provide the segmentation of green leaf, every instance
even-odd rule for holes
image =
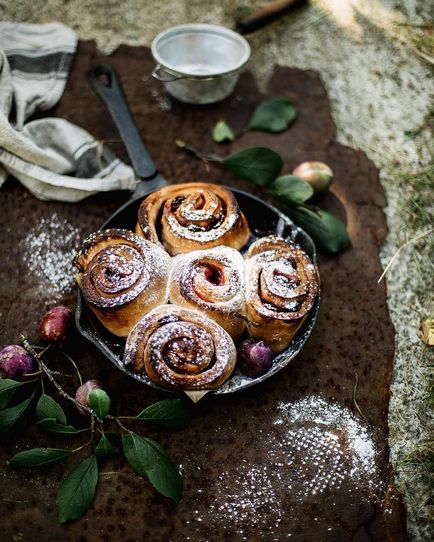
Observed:
[[[0,379],[0,410],[4,409],[12,398],[18,388],[24,384],[22,382],[18,382],[14,380],[10,379]]]
[[[70,425],[64,425],[60,423],[54,418],[46,418],[39,421],[36,424],[46,431],[51,433],[65,435],[74,435],[78,433],[77,429]]]
[[[336,217],[322,210],[314,210],[302,206],[298,207],[287,207],[286,212],[291,219],[311,236],[318,248],[323,251],[335,253],[339,252],[349,247],[351,243],[349,237],[345,224]]]
[[[157,402],[144,409],[136,418],[143,421],[163,428],[176,430],[186,427],[191,422],[190,413],[186,401],[177,397],[176,399],[165,399]]]
[[[296,117],[296,110],[292,102],[287,99],[279,98],[263,102],[256,107],[248,123],[248,130],[257,130],[273,132],[275,133],[284,131],[294,120]]]
[[[59,462],[67,458],[72,452],[66,449],[46,448],[36,448],[20,452],[13,456],[8,462],[11,467],[16,468],[37,468]]]
[[[215,125],[212,131],[212,137],[215,142],[220,143],[226,141],[234,141],[235,137],[233,132],[229,125],[225,121],[221,120]]]
[[[135,472],[140,475],[146,475],[151,483],[157,491],[163,495],[172,499],[177,502],[181,496],[182,486],[182,481],[180,473],[176,467],[167,456],[162,448],[154,441],[148,438],[144,438],[134,433],[130,433],[122,436],[123,451],[128,462]]]
[[[73,469],[63,482],[58,492],[56,501],[58,509],[58,518],[60,523],[66,523],[77,519],[84,515],[92,503],[94,498],[98,481],[98,466],[96,456],[92,455],[86,459]]]
[[[313,196],[314,192],[313,188],[309,184],[299,177],[291,175],[286,175],[278,178],[271,183],[268,188],[268,192],[273,196],[281,198],[284,202],[289,204],[300,205]]]
[[[37,404],[36,409],[36,416],[38,420],[43,420],[49,418],[53,418],[60,424],[67,425],[67,419],[65,413],[60,405],[51,397],[45,394],[42,394]]]
[[[100,420],[104,419],[107,415],[109,411],[111,402],[109,396],[104,390],[100,389],[92,389],[89,394],[88,401],[89,406]]]
[[[262,147],[250,147],[228,156],[224,158],[222,162],[225,168],[238,178],[251,182],[259,186],[267,186],[277,177],[283,166],[283,160],[281,156],[270,148]]]
[[[11,428],[18,420],[22,415],[30,403],[33,397],[33,393],[31,396],[22,402],[15,406],[6,409],[0,412],[0,432],[4,432]]]
[[[113,446],[108,437],[107,434],[103,434],[96,447],[95,448],[95,453],[98,458],[108,458],[117,457],[118,453],[117,449]]]

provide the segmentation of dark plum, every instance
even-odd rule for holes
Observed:
[[[31,373],[33,369],[33,359],[29,353],[22,347],[18,345],[10,345],[3,348],[0,352],[0,377],[3,378],[17,379],[27,373]]]
[[[240,369],[244,374],[253,378],[256,378],[266,373],[271,368],[272,364],[273,356],[272,352],[265,342],[261,341],[256,342],[250,338],[243,341],[238,348],[238,357]]]
[[[61,344],[66,340],[69,328],[72,322],[73,316],[72,310],[64,306],[56,306],[48,311],[43,317],[40,323],[39,330],[39,334],[42,340],[46,342]]]

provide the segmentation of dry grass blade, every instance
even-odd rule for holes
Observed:
[[[403,249],[409,245],[415,243],[430,234],[434,232],[434,228],[433,228],[420,234],[410,239],[400,246],[390,260],[377,282],[380,283],[383,279]]]

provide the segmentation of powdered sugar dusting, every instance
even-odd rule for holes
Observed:
[[[165,217],[172,233],[181,238],[185,238],[200,243],[204,243],[214,241],[222,237],[233,228],[237,221],[239,216],[238,212],[234,211],[227,215],[225,220],[221,221],[216,227],[212,227],[208,230],[204,229],[203,230],[193,226],[191,224],[183,225],[179,223],[175,216],[171,214],[169,214]]]
[[[70,292],[74,284],[74,278],[76,271],[73,265],[73,260],[75,253],[75,247],[79,244],[81,232],[65,219],[60,217],[55,211],[47,216],[43,217],[35,227],[31,229],[21,243],[24,264],[37,281],[49,291],[53,302]]]
[[[260,239],[251,245],[246,256],[245,267],[246,303],[259,314],[267,318],[276,318],[286,320],[291,320],[303,318],[313,305],[318,288],[318,283],[316,271],[309,258],[300,248],[287,242],[283,239],[275,236],[268,236]]]
[[[147,303],[151,305],[157,299],[161,298],[161,288],[167,289],[170,258],[162,248],[129,231],[120,229],[109,229],[91,234],[84,242],[81,250],[77,257],[78,267],[85,266],[83,277],[83,293],[87,301],[95,306],[103,308],[111,308],[121,306],[136,298],[140,293],[146,290],[147,296]],[[86,267],[86,261],[91,259]]]
[[[219,246],[211,249],[196,251],[176,256],[173,260],[171,279],[172,289],[176,298],[180,297],[205,310],[216,311],[226,314],[236,312],[244,313],[244,280],[243,271],[244,261],[239,252],[230,247]],[[213,280],[212,273],[218,273],[217,279]]]
[[[161,377],[174,387],[184,375],[187,379],[191,374],[197,375],[213,368],[214,358],[217,354],[213,338],[208,329],[187,321],[166,323],[156,330],[149,338],[148,344],[149,360]],[[178,346],[182,340],[186,345],[188,352],[182,351]],[[217,366],[216,375],[219,368]]]
[[[184,220],[190,223],[198,222],[209,221],[215,218],[219,219],[218,213],[221,211],[222,206],[217,196],[210,192],[209,191],[210,196],[207,203],[206,207],[198,208],[196,206],[196,197],[192,200],[193,193],[189,198],[186,199],[186,203],[180,205],[178,212]]]
[[[329,403],[317,396],[310,396],[291,404],[282,402],[278,406],[278,412],[272,423],[276,425],[289,425],[287,432],[287,441],[291,443],[293,451],[288,457],[287,464],[296,464],[297,452],[303,452],[305,464],[312,463],[315,468],[310,476],[305,476],[306,469],[299,467],[299,475],[305,479],[303,486],[298,486],[295,494],[298,499],[303,501],[308,496],[323,492],[331,487],[339,487],[345,479],[349,478],[371,490],[379,489],[377,476],[376,451],[374,441],[367,427],[349,410],[337,404]]]
[[[221,381],[222,375],[229,376],[235,366],[236,358],[236,351],[234,343],[226,331],[216,323],[205,315],[197,311],[170,304],[157,307],[140,320],[128,336],[123,357],[123,365],[128,366],[138,362],[138,369],[142,371],[148,362],[167,386],[185,389],[206,389]],[[191,341],[188,354],[179,353],[189,359],[173,362],[173,355],[168,361],[167,356],[168,349],[174,351],[174,342],[187,339]],[[189,373],[188,368],[189,363],[195,368]]]
[[[285,301],[288,299],[296,298],[302,295],[306,295],[309,286],[306,282],[299,287],[299,282],[298,273],[295,264],[286,259],[279,259],[278,251],[270,251],[259,258],[263,263],[262,273],[261,277],[267,288],[272,293]]]
[[[295,518],[304,513],[310,513],[312,504],[318,502],[317,496],[326,492],[330,499],[344,491],[348,496],[353,491],[366,495],[370,502],[381,502],[385,488],[377,471],[378,453],[375,436],[357,415],[341,405],[327,401],[320,396],[311,395],[294,402],[282,402],[270,409],[270,427],[266,429],[258,428],[254,417],[246,417],[246,425],[238,447],[245,451],[226,465],[214,482],[212,493],[207,491],[208,505],[204,516],[202,507],[200,520],[192,513],[189,519],[191,534],[204,522],[210,529],[214,526],[227,525],[228,533],[236,530],[240,540],[252,540],[252,532],[260,532],[263,540],[276,541],[282,540],[281,522],[291,525],[291,518]],[[198,459],[194,454],[187,458],[181,467],[188,474],[206,468],[207,462],[217,460],[205,449]],[[216,428],[216,434],[223,443],[233,428],[229,425]],[[296,533],[288,530],[287,539],[297,538]],[[333,518],[330,518],[329,532],[333,530]]]
[[[194,182],[165,187],[144,198],[138,210],[138,225],[145,237],[156,243],[161,242],[171,255],[211,246],[224,245],[240,248],[247,243],[250,233],[248,224],[245,217],[241,212],[235,197],[232,192],[221,186],[208,183]]]

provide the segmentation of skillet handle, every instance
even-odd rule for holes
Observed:
[[[143,180],[151,180],[157,175],[158,171],[150,155],[144,145],[125,99],[121,84],[115,72],[111,66],[105,63],[99,63],[93,65],[87,74],[87,78],[92,87],[107,107],[116,125],[124,143],[136,175]]]

